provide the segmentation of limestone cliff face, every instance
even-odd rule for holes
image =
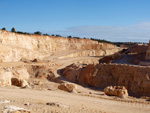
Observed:
[[[114,86],[118,85],[121,86],[125,86],[128,90],[130,95],[139,96],[150,96],[150,89],[149,91],[150,85],[150,67],[137,66],[127,65],[109,64],[101,64],[93,65],[93,64],[82,67],[74,64],[69,66],[62,71],[62,75],[67,79],[73,82],[74,82],[78,83],[82,85],[86,85],[94,87],[104,88],[111,85]]]
[[[72,50],[95,50],[93,51],[103,50],[104,53],[102,54],[113,53],[119,50],[116,46],[110,44],[98,43],[97,41],[93,41],[88,39],[76,39],[70,38],[72,39],[60,37],[45,36],[35,35],[27,35],[14,33],[1,30],[0,31],[0,48],[1,46],[0,55],[0,60],[6,62],[14,61],[18,61],[22,58],[26,58],[31,59],[37,58],[41,59],[51,55],[54,52],[58,52]],[[89,55],[88,53],[90,51],[86,51],[88,52],[84,55]],[[97,54],[89,54],[94,56]]]
[[[25,80],[29,79],[29,75],[30,76],[28,72],[26,67],[22,66],[18,66],[18,67],[13,68],[15,67],[10,67],[4,68],[0,67],[0,86],[8,86],[12,85],[12,80],[11,82],[12,78],[15,78],[19,80]]]

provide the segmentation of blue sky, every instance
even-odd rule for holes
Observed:
[[[100,39],[104,39],[112,41],[118,41],[147,42],[150,38],[150,0],[0,0],[0,29],[4,27],[9,31],[10,31],[12,27],[15,27],[16,31],[32,32],[39,31],[43,33],[54,34],[58,34],[64,36],[72,35],[73,36],[86,37],[90,38],[91,37]]]

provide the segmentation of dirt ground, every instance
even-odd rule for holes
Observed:
[[[150,109],[150,102],[148,102],[144,99],[138,99],[130,97],[126,99],[124,99],[113,97],[109,97],[105,95],[102,94],[104,93],[100,91],[96,91],[86,88],[84,88],[80,86],[78,88],[80,91],[80,93],[70,93],[63,91],[60,90],[55,87],[58,86],[54,83],[49,83],[51,84],[51,89],[23,89],[16,87],[10,87],[0,88],[0,101],[2,101],[7,100],[11,102],[7,103],[0,103],[0,111],[2,112],[5,106],[12,105],[19,107],[21,107],[31,111],[31,113],[149,113]],[[60,106],[54,105],[47,105],[47,103],[58,103],[59,105]]]
[[[21,88],[13,86],[7,87],[0,87],[0,112],[2,113],[4,109],[5,106],[11,105],[19,107],[24,108],[31,111],[31,113],[150,113],[150,102],[145,99],[139,99],[131,97],[124,99],[119,98],[115,97],[111,97],[104,95],[104,92],[99,90],[93,90],[89,88],[85,88],[81,86],[77,85],[78,93],[72,92],[74,93],[69,93],[58,89],[58,83],[51,82],[44,80],[46,81],[42,81],[43,85],[44,86],[38,86],[38,85],[31,89],[29,88]],[[81,61],[85,60],[89,61],[90,59],[95,60],[91,57],[73,58],[59,59],[55,57],[49,57],[51,58],[47,58],[50,62],[51,63],[55,63],[60,64],[52,67],[52,68],[56,77],[57,77],[61,76],[57,73],[57,70],[61,69],[68,65],[72,63]],[[0,66],[4,67],[8,67],[12,66],[13,67],[23,65],[44,65],[49,64],[44,62],[42,63],[26,63],[20,62],[18,63],[1,63]],[[10,101],[7,103],[3,103],[4,100]],[[98,62],[99,58],[95,58]]]

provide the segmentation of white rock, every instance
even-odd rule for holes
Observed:
[[[30,111],[23,108],[18,107],[11,105],[9,106],[5,106],[3,112],[4,113],[11,113],[16,111],[20,111],[20,112],[21,113],[21,111],[25,111],[23,112],[26,113],[32,113]]]

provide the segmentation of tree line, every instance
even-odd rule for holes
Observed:
[[[113,42],[103,39],[89,38],[84,37],[83,39],[90,39],[96,41],[98,41],[100,43],[108,43],[119,46],[123,44],[126,45],[134,45],[140,42]],[[54,34],[50,35],[46,33],[44,34],[41,33],[43,32],[37,31],[33,33],[24,32],[20,31],[16,31],[14,27],[11,29],[11,33],[12,32],[20,34],[25,34],[32,35],[30,34],[42,35],[49,36],[62,37],[61,35],[55,34],[57,35]],[[82,39],[79,37],[74,37],[70,35],[64,38],[71,38]],[[6,28],[4,27],[0,30],[6,30]]]
[[[43,32],[37,31],[33,33],[24,32],[20,31],[16,31],[14,27],[11,29],[11,32],[22,34],[30,34],[28,35],[32,34],[41,35],[49,36],[62,37],[61,35],[55,34],[50,35],[46,33],[44,34],[41,33]],[[80,39],[80,37],[74,37],[70,35],[64,38],[75,38]],[[0,29],[2,30],[6,30],[5,26],[4,28]],[[83,38],[86,39],[90,39],[88,38]]]

